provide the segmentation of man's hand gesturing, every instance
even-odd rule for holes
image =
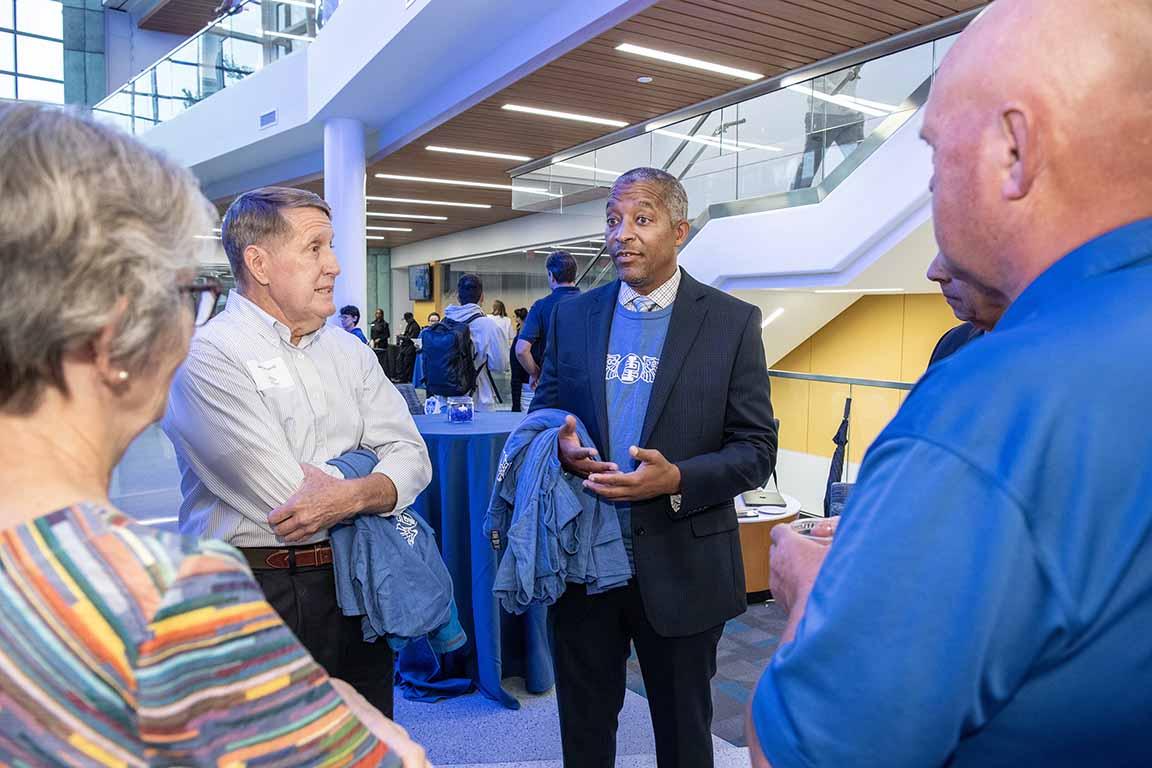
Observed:
[[[560,461],[565,470],[581,477],[588,477],[591,473],[602,472],[615,472],[618,466],[612,463],[599,461],[599,455],[596,447],[583,447],[576,431],[577,422],[575,416],[569,415],[559,433],[558,438],[558,453]]]

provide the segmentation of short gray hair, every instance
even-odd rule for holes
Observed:
[[[638,182],[646,182],[654,184],[658,189],[663,203],[671,216],[673,225],[688,219],[688,200],[686,191],[681,183],[677,178],[662,170],[649,167],[639,167],[628,171],[617,178],[613,185],[611,195],[616,196],[620,190]]]
[[[113,363],[133,373],[148,369],[159,349],[170,348],[181,308],[178,282],[193,277],[199,262],[216,248],[210,236],[217,215],[188,171],[116,129],[64,109],[0,101],[0,272],[4,277],[4,291],[0,303],[0,411],[23,415],[35,409],[48,386],[68,394],[62,366],[66,355],[89,344],[124,310],[111,350]]]
[[[321,210],[331,219],[331,208],[321,197],[309,191],[295,188],[270,186],[246,192],[235,199],[227,210],[223,219],[221,236],[225,252],[238,285],[243,287],[246,282],[245,250],[249,247],[281,238],[290,233],[290,225],[281,214],[282,210],[296,208],[315,208]]]

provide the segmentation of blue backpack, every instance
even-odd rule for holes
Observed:
[[[469,323],[485,315],[477,313],[462,321],[445,319],[421,331],[421,352],[423,359],[424,386],[429,395],[452,397],[470,395],[476,391],[479,372],[475,364],[475,348],[471,338]],[[481,367],[487,374],[497,398],[501,402],[498,391],[485,362]]]

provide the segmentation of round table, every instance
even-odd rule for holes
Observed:
[[[456,601],[462,626],[472,640],[476,653],[474,679],[481,692],[510,708],[520,708],[517,699],[502,688],[501,681],[504,676],[523,676],[528,692],[543,693],[552,688],[554,680],[548,642],[545,607],[534,607],[520,617],[503,613],[492,593],[498,557],[483,526],[504,443],[525,416],[521,413],[499,412],[477,412],[472,423],[449,423],[445,414],[413,417],[427,445],[433,469],[432,483],[417,499],[412,508],[435,529],[444,559],[453,580]]]
[[[738,516],[740,541],[744,566],[747,593],[755,593],[769,590],[769,562],[771,542],[771,529],[777,525],[796,520],[802,506],[796,498],[782,494],[787,503],[787,507],[747,507],[739,496],[736,501],[738,515],[747,510],[755,510],[758,514],[754,517],[746,517]]]

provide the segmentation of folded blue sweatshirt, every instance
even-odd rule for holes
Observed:
[[[425,521],[406,510],[392,516],[360,515],[329,530],[338,603],[345,616],[361,616],[364,639],[371,643],[384,636],[395,651],[414,639],[427,635],[432,648],[438,653],[447,653],[463,646],[467,639],[458,619],[451,578],[437,547],[433,532]],[[367,477],[379,460],[373,451],[359,448],[327,462],[341,471],[346,479]]]
[[[556,454],[557,437],[568,413],[555,409],[544,409],[531,413],[506,440],[485,524],[496,548],[503,550],[492,589],[506,611],[517,615],[533,604],[551,605],[559,598],[568,583],[585,584],[590,595],[625,585],[632,576],[615,508],[584,488],[582,479],[564,471]],[[584,445],[593,445],[584,425],[578,421],[577,432]]]

